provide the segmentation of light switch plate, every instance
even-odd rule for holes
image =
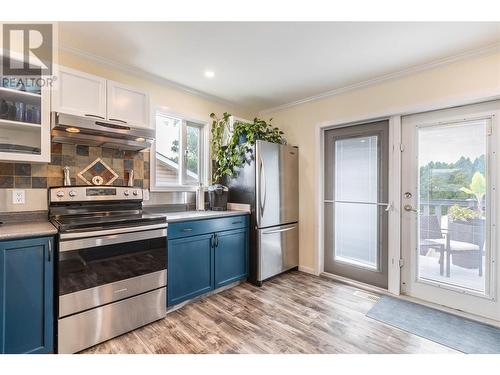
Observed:
[[[25,190],[21,190],[17,189],[12,191],[12,203],[15,204],[25,204]]]

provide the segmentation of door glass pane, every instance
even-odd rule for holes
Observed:
[[[200,159],[199,160],[200,137],[200,128],[195,126],[189,126],[188,124],[187,129],[186,141],[187,143],[186,166],[186,183],[191,184],[195,184],[199,182],[199,165]]]
[[[335,231],[334,239],[335,243],[335,260],[346,262],[369,268],[378,268],[378,207],[377,203],[378,191],[378,137],[375,135],[336,140],[335,145]]]
[[[487,197],[487,173],[486,156],[487,148],[486,137],[487,121],[481,120],[418,128],[419,207],[418,242],[418,278],[484,293],[486,284],[485,260],[487,255],[486,236],[488,202]]]
[[[161,115],[157,115],[156,124],[156,185],[161,186],[170,185],[179,183],[179,168],[180,146],[180,132],[182,120]]]
[[[335,260],[350,263],[364,267],[377,269],[378,265],[378,206],[373,205],[350,203],[343,203],[335,202]]]
[[[350,201],[377,202],[378,190],[378,137],[375,135],[338,140],[335,143],[335,200]]]

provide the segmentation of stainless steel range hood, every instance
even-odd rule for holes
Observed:
[[[105,147],[115,149],[139,151],[150,147],[155,138],[155,129],[135,127],[125,124],[117,123],[110,121],[100,120],[54,112],[53,111],[51,120],[52,126],[51,134],[53,142],[60,143],[80,144],[84,145]]]

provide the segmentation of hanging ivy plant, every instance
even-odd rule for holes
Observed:
[[[240,121],[236,121],[233,127],[233,131],[226,145],[223,145],[224,139],[229,132],[229,123],[231,115],[225,111],[221,119],[213,113],[209,116],[212,118],[211,141],[211,151],[213,166],[212,181],[215,183],[220,183],[224,177],[234,177],[237,173],[238,169],[242,167],[245,163],[249,163],[253,158],[252,150],[254,145],[257,140],[262,140],[275,143],[286,144],[286,140],[283,136],[284,133],[277,128],[271,125],[272,118],[267,123],[264,119],[254,118],[253,124]]]

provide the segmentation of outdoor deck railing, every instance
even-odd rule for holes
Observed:
[[[422,209],[421,214],[426,216],[433,215],[440,217],[447,214],[449,206],[457,205],[463,207],[467,207],[475,210],[476,202],[474,199],[444,199],[440,200],[420,200],[420,206]]]

